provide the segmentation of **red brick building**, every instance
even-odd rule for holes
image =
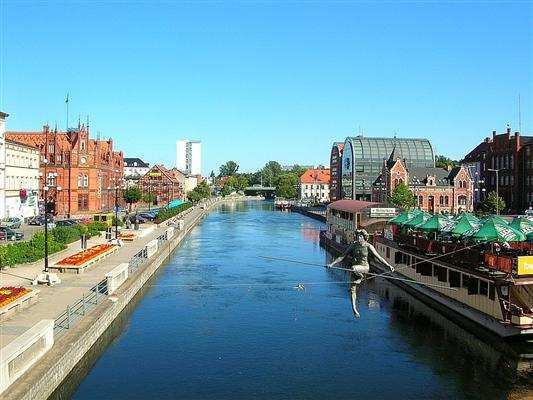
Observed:
[[[154,195],[154,204],[161,206],[167,205],[171,200],[178,199],[184,199],[183,185],[178,179],[177,172],[181,173],[182,172],[169,170],[162,165],[153,165],[145,175],[140,178],[139,185],[143,195]]]
[[[43,126],[43,130],[34,132],[6,132],[7,139],[37,147],[40,151],[41,156],[40,171],[40,194],[41,210],[44,205],[45,192],[44,188],[46,179],[48,207],[50,212],[58,216],[82,216],[113,209],[115,192],[114,187],[122,184],[124,166],[123,153],[114,150],[112,139],[104,140],[96,140],[89,137],[89,127],[78,123],[77,129],[71,129],[65,133],[50,129],[48,125]]]
[[[419,167],[407,168],[404,161],[395,147],[388,160],[384,162],[381,175],[376,180],[373,185],[372,196],[374,202],[387,203],[389,197],[400,183],[406,184],[416,197],[418,207],[425,211],[435,213],[454,213],[473,210],[473,183],[467,168],[463,166],[448,169],[425,167]]]
[[[341,183],[342,171],[342,155],[344,146],[344,142],[335,142],[332,147],[330,158],[330,173],[331,177],[330,188],[330,200],[334,201],[338,200],[342,198],[342,192],[341,194],[342,187]]]
[[[487,194],[496,190],[496,172],[491,170],[498,170],[498,193],[504,199],[506,206],[506,211],[512,213],[523,213],[525,209],[533,204],[533,137],[521,136],[519,132],[511,133],[511,128],[507,126],[506,133],[499,134],[494,130],[491,137],[486,139],[464,157],[463,162],[474,165],[480,176],[479,181],[479,190],[483,194],[478,201],[482,202]]]

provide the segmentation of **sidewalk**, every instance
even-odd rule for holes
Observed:
[[[0,286],[16,285],[30,287],[40,291],[37,302],[29,307],[18,312],[9,319],[0,323],[0,348],[4,346],[38,322],[43,319],[54,319],[64,311],[68,305],[73,303],[77,300],[92,287],[105,278],[105,274],[121,263],[126,263],[150,241],[163,234],[168,227],[165,222],[151,233],[130,243],[125,243],[117,252],[95,264],[81,274],[72,274],[68,273],[58,274],[62,281],[60,285],[52,286],[39,285],[35,286],[30,286],[29,280],[24,278],[33,279],[38,273],[42,272],[44,261],[34,266],[24,266],[8,269],[0,274]],[[50,257],[50,264],[81,250],[79,243],[75,243],[65,252],[60,255]],[[183,218],[186,226],[202,211],[199,207],[195,207]],[[105,242],[104,238],[92,238],[87,245],[91,246]],[[155,225],[146,224],[143,228]]]

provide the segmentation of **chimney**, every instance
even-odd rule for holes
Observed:
[[[506,131],[507,135],[509,136],[511,132],[510,124],[505,125],[507,126]]]
[[[493,130],[492,133],[493,140],[495,137],[497,132],[495,131],[497,130]]]

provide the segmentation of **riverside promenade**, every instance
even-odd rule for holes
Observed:
[[[1,394],[2,399],[46,399],[56,389],[125,307],[192,228],[216,206],[223,203],[253,199],[248,197],[212,199],[189,209],[160,226],[152,225],[153,230],[145,236],[125,244],[118,251],[97,263],[81,274],[58,274],[63,282],[55,286],[39,286],[34,288],[40,291],[38,302],[21,311],[0,324],[0,351],[43,320],[55,320],[53,346]],[[105,281],[107,275],[119,265],[129,266],[129,276],[112,295],[100,294],[100,301],[82,315],[78,312],[74,324],[69,321],[67,329],[57,329],[59,315],[63,315],[66,308],[78,301],[100,282]],[[2,285],[20,285],[29,286],[29,279],[33,279],[43,268],[39,264],[9,269],[2,274]],[[147,255],[145,250],[144,257],[138,264],[139,256],[150,243],[159,242],[156,253]],[[58,256],[53,256],[50,263],[79,251],[79,246],[74,245]],[[175,229],[175,233],[166,237],[173,222],[177,228],[177,221],[182,229]],[[101,238],[91,240],[89,245],[94,245],[105,241]]]

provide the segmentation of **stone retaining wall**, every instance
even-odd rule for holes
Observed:
[[[128,279],[114,292],[113,301],[108,298],[82,319],[56,342],[47,354],[3,393],[2,400],[45,400],[58,388],[71,371],[83,358],[106,330],[156,271],[166,260],[192,228],[208,214],[212,207],[224,202],[254,199],[247,197],[224,199],[210,202],[205,210],[201,210],[195,218],[180,231],[174,233],[174,237],[158,250],[149,263],[145,265],[134,275]]]

